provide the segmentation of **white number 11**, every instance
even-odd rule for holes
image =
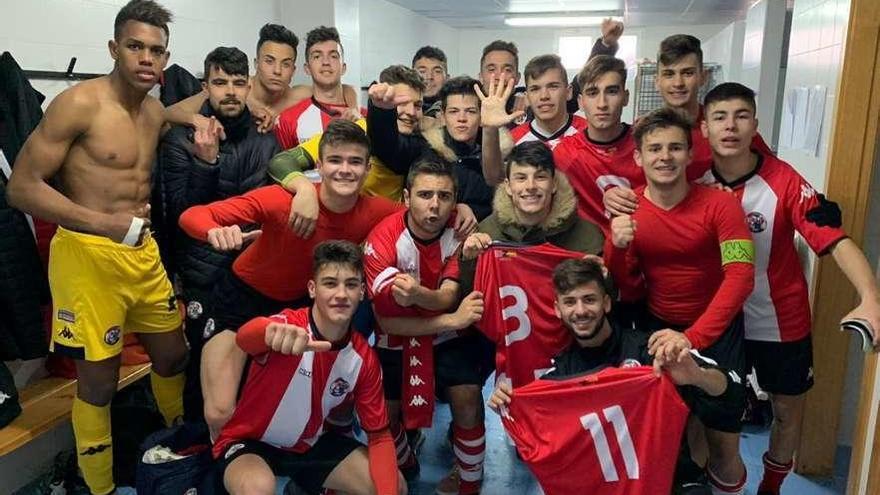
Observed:
[[[627,478],[632,479],[639,479],[639,466],[625,416],[619,404],[603,409],[604,418],[613,426],[618,444],[624,461]],[[601,420],[596,412],[584,415],[580,418],[583,428],[590,432],[596,449],[604,479],[608,482],[615,482],[619,480],[618,471],[611,453]]]

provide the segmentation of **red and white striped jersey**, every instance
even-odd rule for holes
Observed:
[[[305,452],[314,445],[322,433],[326,418],[335,410],[349,410],[353,405],[364,430],[370,432],[380,431],[388,426],[382,385],[381,370],[377,357],[363,337],[357,331],[349,331],[350,341],[340,348],[324,352],[306,352],[300,356],[284,355],[270,351],[254,357],[233,416],[222,429],[213,448],[213,455],[218,458],[230,444],[240,440],[258,440],[278,448],[299,453]],[[314,335],[320,335],[307,307],[296,310],[287,309],[269,319],[306,328]]]
[[[330,121],[347,108],[346,104],[332,104],[319,102],[314,97],[305,99],[283,111],[278,118],[275,129],[277,139],[283,150],[293,148],[319,133],[323,132]]]
[[[744,307],[746,339],[779,342],[795,341],[808,336],[811,326],[811,317],[807,283],[795,248],[794,233],[799,233],[815,253],[822,255],[847,234],[840,228],[820,227],[806,219],[806,212],[819,205],[814,188],[787,163],[770,154],[759,152],[758,165],[752,173],[731,183],[726,183],[714,169],[706,174],[705,181],[721,182],[732,188],[741,202],[754,243],[755,255],[755,286]]]
[[[540,141],[546,144],[551,150],[554,149],[563,137],[570,136],[578,133],[586,128],[588,124],[586,119],[580,116],[569,114],[567,121],[563,126],[554,131],[548,131],[541,128],[536,118],[517,126],[511,130],[511,135],[516,146],[525,142],[536,141]]]
[[[376,312],[381,316],[391,317],[414,316],[432,316],[436,314],[416,307],[403,307],[397,304],[391,294],[391,286],[396,274],[403,273],[411,275],[424,287],[434,290],[446,279],[458,280],[459,268],[456,253],[461,243],[455,236],[453,215],[437,238],[427,241],[416,238],[406,225],[407,210],[402,210],[393,214],[376,225],[365,241],[364,252],[365,271],[369,295]],[[391,349],[401,349],[401,339],[390,336],[378,329],[376,346]],[[457,336],[457,332],[446,332],[435,337],[434,344],[446,341]]]

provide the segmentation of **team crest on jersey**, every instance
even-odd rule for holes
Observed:
[[[514,258],[518,255],[515,251],[511,250],[496,250],[495,253],[495,257],[498,258],[505,259],[510,258]]]
[[[190,301],[187,305],[186,309],[187,317],[191,319],[196,319],[203,314],[203,307],[201,303],[197,301]]]
[[[104,336],[104,340],[106,344],[111,345],[115,345],[119,340],[121,336],[121,328],[118,326],[112,326],[105,332]]]
[[[765,217],[759,212],[756,211],[748,213],[746,218],[749,229],[752,233],[760,233],[766,230],[767,226],[767,221]]]
[[[342,378],[337,378],[330,386],[329,391],[332,396],[336,397],[340,397],[346,394],[350,390],[350,385],[347,381]]]

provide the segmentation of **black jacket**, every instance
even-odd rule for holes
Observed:
[[[0,173],[0,315],[0,360],[30,359],[46,355],[48,347],[40,306],[49,302],[49,293],[47,277],[38,254],[35,238],[25,215],[7,204],[5,189],[8,178],[5,173]],[[42,118],[41,103],[44,97],[31,87],[22,70],[8,52],[4,52],[0,58],[0,149],[11,166],[28,137]]]
[[[267,164],[280,149],[273,133],[259,134],[249,112],[245,111],[233,124],[222,120],[228,138],[220,143],[220,152],[217,164],[212,165],[202,161],[192,153],[193,130],[187,127],[178,126],[171,129],[161,142],[159,158],[168,223],[176,226],[180,214],[189,207],[208,203],[243,194],[268,183]],[[185,290],[189,287],[204,289],[209,288],[220,274],[220,269],[228,267],[235,257],[235,253],[219,253],[206,244],[194,239],[175,229],[173,258],[176,271],[182,278]],[[207,101],[200,112],[208,117],[214,113]]]
[[[443,126],[435,127],[414,135],[403,135],[397,131],[396,111],[378,108],[369,104],[367,131],[371,141],[373,153],[390,169],[399,175],[406,176],[411,165],[424,156],[436,154],[443,160],[452,163],[458,185],[457,202],[466,204],[471,208],[479,221],[485,218],[492,212],[492,203],[494,195],[494,187],[487,184],[482,172],[480,138],[474,146],[454,141]],[[501,129],[500,140],[502,156],[506,156],[513,147],[513,141],[507,129]]]

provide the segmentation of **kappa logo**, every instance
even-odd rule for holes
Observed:
[[[363,249],[364,256],[375,256],[375,250],[370,242],[366,242]]]
[[[807,379],[809,380],[813,379],[814,375],[813,367],[811,365],[808,370]]]
[[[750,212],[746,217],[747,224],[749,229],[753,233],[760,233],[766,230],[768,225],[766,219],[762,213],[754,211],[756,212]]]
[[[416,356],[412,356],[410,357],[410,361],[409,363],[411,367],[420,366],[422,365],[422,363]]]
[[[71,323],[75,323],[75,313],[72,311],[64,309],[59,309],[57,313],[57,319],[63,321]]]
[[[95,455],[104,451],[111,448],[111,444],[98,444],[100,445],[90,447],[83,451],[79,454],[83,456],[88,456]]]
[[[173,293],[168,299],[167,302],[168,306],[167,309],[170,313],[177,310],[177,304],[176,297]]]
[[[119,342],[121,335],[121,328],[118,326],[112,326],[105,332],[104,337],[104,342],[109,345],[114,345]]]
[[[414,387],[416,386],[423,385],[425,384],[424,380],[421,379],[420,376],[416,375],[411,375],[409,380],[409,384]]]
[[[202,304],[197,301],[190,301],[186,307],[186,313],[188,318],[192,319],[196,319],[202,315],[204,310]]]
[[[411,338],[409,342],[409,344],[411,348],[420,347],[421,345],[418,340],[417,338]]]
[[[329,390],[331,395],[335,397],[340,397],[346,394],[350,390],[350,385],[347,381],[340,377],[335,380],[330,386]]]
[[[299,368],[298,371],[299,374],[308,378],[311,378],[312,376],[312,371],[308,370],[304,368]]]
[[[64,339],[70,340],[74,338],[74,335],[70,329],[66,326],[59,331],[59,336]]]
[[[735,371],[732,370],[728,372],[728,374],[733,382],[737,384],[741,384],[742,382],[741,378],[740,377]]]
[[[416,395],[415,394],[411,400],[410,399],[409,405],[413,407],[419,407],[424,406],[428,404],[428,401],[424,399],[423,395],[417,394]]]
[[[0,392],[0,405],[2,405],[7,400],[11,398],[11,395],[9,395],[3,392]]]
[[[238,443],[231,446],[230,446],[224,455],[224,459],[228,459],[236,452],[242,449],[245,445],[242,443]]]
[[[806,199],[811,198],[817,194],[814,188],[808,184],[802,182],[800,189],[800,198],[799,202],[802,203]]]

